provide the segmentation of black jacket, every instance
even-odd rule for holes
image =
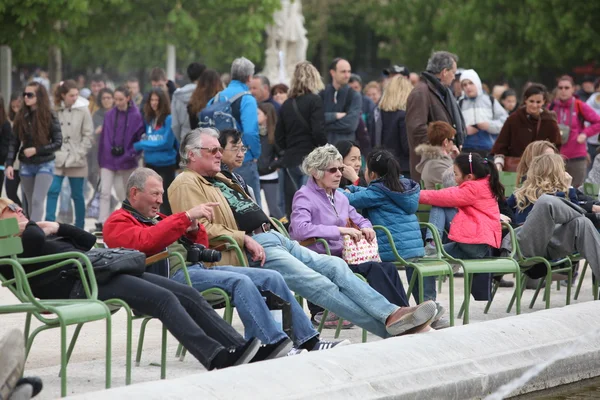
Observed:
[[[50,132],[47,133],[49,141],[46,145],[40,146],[36,148],[37,151],[35,155],[29,158],[23,154],[23,150],[30,147],[34,147],[33,143],[33,139],[31,131],[32,127],[32,120],[34,116],[34,111],[25,115],[25,137],[22,143],[20,139],[17,130],[13,134],[9,145],[8,154],[6,160],[6,166],[12,166],[17,156],[22,164],[42,164],[54,160],[56,151],[60,150],[62,143],[62,137],[60,123],[54,112],[52,115],[52,119],[50,127]]]
[[[406,112],[401,110],[391,112],[385,111],[380,111],[381,115],[381,147],[392,152],[400,164],[401,170],[404,174],[409,173],[410,169],[409,161],[410,153],[408,138],[406,130]]]
[[[8,151],[12,137],[12,128],[10,123],[7,119],[0,128],[0,165],[4,165],[8,154]]]
[[[276,144],[284,153],[282,162],[282,166],[288,168],[300,165],[305,156],[317,147],[327,144],[327,138],[325,132],[325,123],[323,107],[323,102],[320,96],[313,94],[306,94],[295,98],[290,98],[285,101],[281,107],[276,129]],[[302,118],[298,114],[294,108],[294,101],[296,102],[298,110]]]

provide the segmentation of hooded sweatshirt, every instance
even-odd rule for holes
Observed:
[[[141,137],[144,132],[144,123],[139,110],[131,100],[126,111],[121,111],[116,107],[106,113],[99,142],[98,159],[100,168],[103,168],[114,171],[134,169],[138,166],[138,158],[139,154],[134,148],[134,143],[140,141]],[[125,150],[123,154],[117,156],[112,154],[111,149],[114,146],[121,147]]]
[[[489,126],[488,130],[483,130],[479,129],[477,133],[467,136],[463,144],[464,149],[491,150],[496,138],[508,116],[508,114],[499,101],[492,102],[491,97],[484,93],[479,76],[474,69],[464,70],[460,77],[461,83],[465,80],[472,81],[477,89],[477,96],[472,98],[465,96],[458,102],[460,106],[466,126],[473,126],[483,122],[488,122]]]
[[[188,112],[187,111],[187,105],[188,105],[192,95],[197,86],[195,83],[190,83],[181,88],[177,89],[173,94],[171,106],[172,125],[172,130],[176,140],[180,142],[183,137],[191,130]]]
[[[556,114],[557,120],[559,124],[570,126],[569,138],[566,142],[563,141],[560,151],[567,159],[581,158],[587,156],[587,147],[586,142],[578,143],[577,137],[582,133],[589,137],[597,135],[600,131],[600,116],[588,105],[572,96],[568,101],[563,101],[556,99],[552,105],[552,109]],[[584,121],[590,122],[590,126],[584,127]]]
[[[600,114],[600,92],[596,92],[590,96],[586,102],[599,116]],[[595,136],[589,137],[587,141],[591,144],[596,146],[600,144],[598,140],[600,136],[596,135]]]
[[[145,123],[146,133],[139,142],[134,143],[134,149],[137,151],[144,151],[144,159],[147,164],[152,166],[161,167],[172,166],[176,165],[177,148],[176,139],[171,128],[172,125],[171,120],[172,116],[168,115],[165,120],[163,126],[159,126],[153,127],[153,124]]]

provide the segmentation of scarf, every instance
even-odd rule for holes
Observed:
[[[444,86],[437,77],[429,72],[425,71],[421,75],[434,86],[441,97],[446,108],[449,113],[453,123],[453,126],[456,130],[456,144],[459,149],[462,145],[466,136],[466,130],[464,120],[460,109],[452,91],[451,88]]]
[[[127,199],[122,202],[122,208],[126,211],[130,213],[139,221],[147,225],[155,225],[162,219],[158,215],[154,218],[148,218],[139,213],[131,204],[128,200],[129,199]]]

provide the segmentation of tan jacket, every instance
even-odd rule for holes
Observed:
[[[88,177],[87,153],[92,148],[93,128],[93,124],[86,99],[80,97],[70,109],[62,107],[57,110],[57,114],[61,127],[62,137],[63,139],[61,149],[55,153],[55,175],[74,177]]]
[[[444,184],[445,188],[447,186],[443,179],[444,173],[449,169],[453,169],[453,161],[451,157],[443,152],[441,146],[433,146],[429,144],[421,144],[415,149],[415,153],[420,157],[420,161],[415,168],[421,175],[421,179],[425,186],[421,189],[436,190],[436,184]]]
[[[232,211],[227,201],[219,189],[215,187],[203,177],[190,169],[186,169],[178,175],[168,189],[168,195],[171,207],[173,213],[186,211],[200,204],[217,201],[220,205],[214,208],[214,220],[210,223],[206,218],[202,218],[198,221],[205,226],[211,246],[215,246],[222,243],[213,239],[224,234],[233,237],[243,251],[245,232],[239,230]],[[222,258],[218,265],[230,265],[237,266],[242,265],[233,251],[227,251],[222,253]],[[241,187],[219,173],[215,177],[235,190],[247,196]]]

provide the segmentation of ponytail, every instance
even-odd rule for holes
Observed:
[[[504,188],[500,181],[499,174],[492,161],[482,157],[476,153],[463,153],[456,158],[454,163],[459,169],[463,175],[472,174],[477,179],[482,179],[489,175],[489,182],[491,191],[498,201],[504,200]]]
[[[375,149],[367,157],[367,166],[369,171],[377,174],[382,180],[385,186],[392,191],[397,192],[404,192],[404,187],[400,181],[401,176],[402,177],[400,165],[393,155],[393,154],[386,150],[380,149]]]

